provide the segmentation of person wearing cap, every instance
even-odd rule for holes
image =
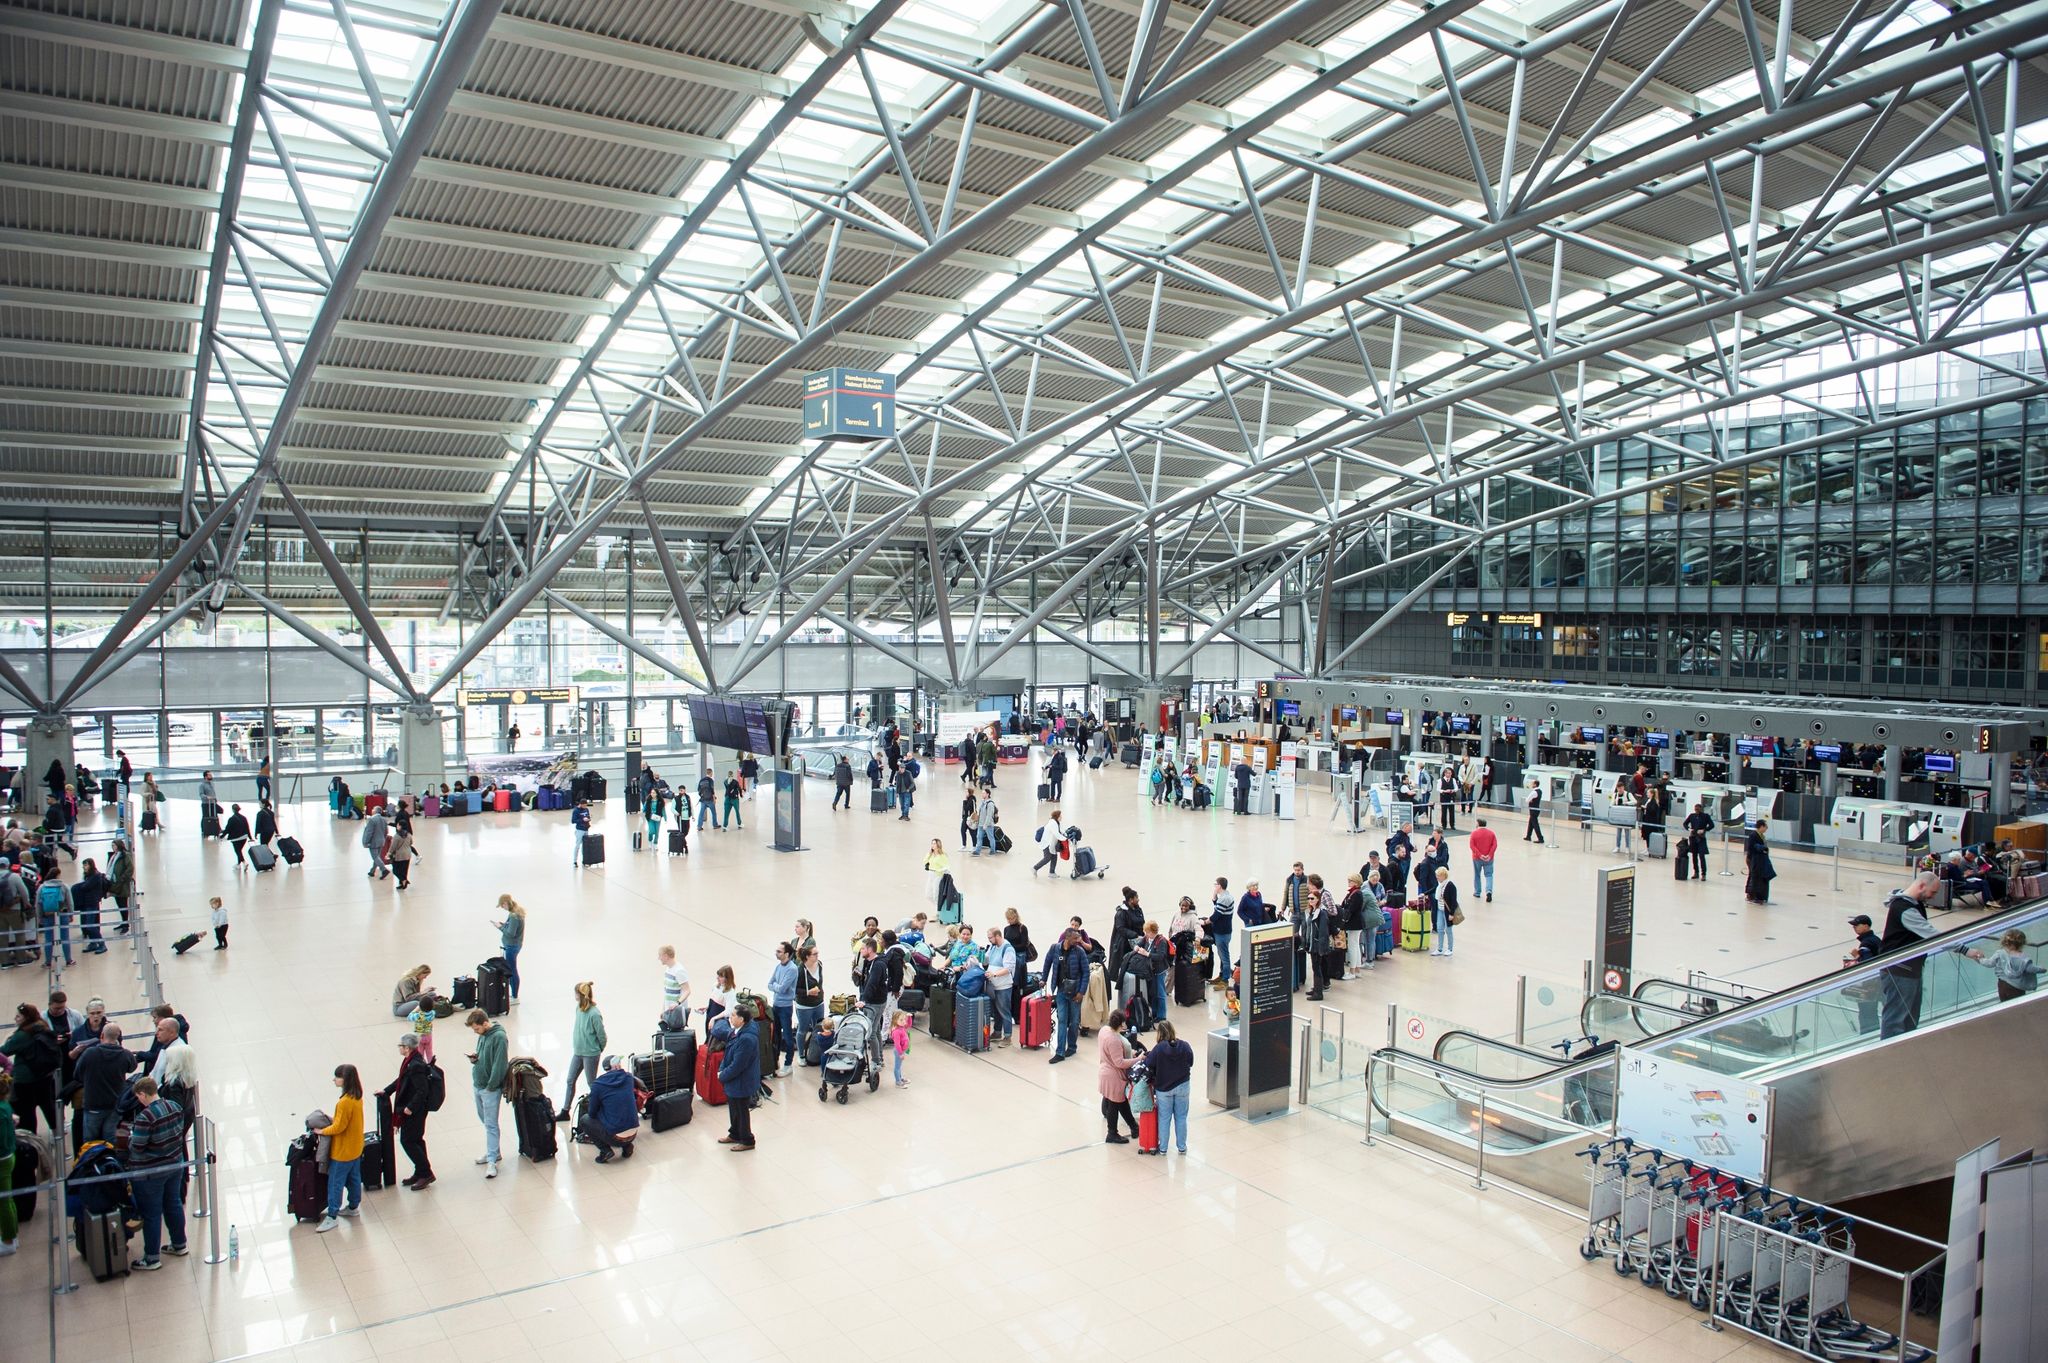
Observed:
[[[1842,960],[1845,968],[1857,965],[1878,955],[1881,950],[1881,940],[1873,928],[1873,919],[1865,913],[1849,917],[1848,922],[1857,944]],[[1870,1033],[1878,1030],[1880,1021],[1878,991],[1874,985],[1867,990],[1869,997],[1862,997],[1861,992],[1849,995],[1858,1005],[1858,1033]],[[1864,986],[1850,986],[1849,988],[1864,992]]]
[[[617,1055],[608,1055],[602,1060],[603,1071],[592,1081],[584,1112],[578,1124],[578,1132],[599,1150],[596,1163],[610,1163],[615,1155],[628,1159],[632,1157],[639,1126],[637,1092],[643,1088]]]
[[[403,1182],[408,1189],[420,1192],[436,1181],[424,1137],[431,1081],[430,1064],[418,1051],[418,1039],[410,1031],[399,1035],[398,1043],[401,1053],[401,1064],[397,1077],[381,1091],[383,1096],[390,1098],[399,1127],[399,1144],[413,1166],[413,1174]]]

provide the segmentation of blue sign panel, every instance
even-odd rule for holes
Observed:
[[[804,440],[810,441],[864,441],[889,438],[895,434],[895,375],[839,368],[809,375],[803,380],[801,409]]]

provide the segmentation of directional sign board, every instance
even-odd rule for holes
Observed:
[[[865,441],[892,437],[895,432],[895,376],[883,373],[837,368],[808,376],[803,380],[801,407],[804,439],[810,441]]]

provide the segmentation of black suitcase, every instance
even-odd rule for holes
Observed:
[[[1005,830],[998,827],[994,834],[994,843],[996,852],[1006,854],[1013,850],[1014,842]]]
[[[878,787],[871,789],[871,812],[887,812],[891,805],[890,791]]]
[[[672,1032],[658,1031],[653,1034],[652,1043],[655,1050],[674,1057],[683,1069],[683,1081],[686,1087],[693,1081],[694,1066],[697,1043],[693,1032],[688,1031]]]
[[[1103,763],[1103,758],[1098,754],[1089,758],[1087,766],[1091,770],[1099,770]]]
[[[221,822],[216,814],[210,812],[203,816],[201,823],[202,836],[206,838],[217,838],[221,836]]]
[[[583,864],[587,866],[602,865],[605,859],[604,835],[596,833],[587,833],[583,841],[582,858]]]
[[[258,874],[274,869],[278,862],[278,857],[274,849],[259,843],[251,843],[246,850],[246,855],[251,866]]]
[[[144,811],[140,825],[140,832],[154,832],[159,830],[160,825],[157,813],[154,809]]]
[[[1041,802],[1048,802],[1052,799],[1050,782],[1041,782],[1037,785],[1036,799]]]
[[[658,1133],[688,1124],[692,1118],[694,1095],[688,1087],[654,1095],[646,1106],[649,1124],[654,1132]]]
[[[102,779],[100,787],[101,798],[104,803],[111,804],[117,802],[120,797],[120,783],[118,777],[107,777]]]
[[[363,1189],[367,1192],[380,1190],[386,1186],[385,1171],[385,1143],[378,1132],[367,1132],[364,1137],[363,1152],[359,1168]]]
[[[478,1004],[490,1017],[500,1016],[509,1011],[510,1003],[509,973],[499,968],[494,961],[478,966],[477,985]]]
[[[605,780],[601,773],[591,771],[587,776],[587,798],[594,802],[601,802],[607,799]]]
[[[558,1150],[553,1109],[545,1095],[535,1094],[518,1100],[514,1106],[515,1125],[520,1155],[534,1162],[544,1162],[555,1158]]]
[[[670,856],[677,856],[686,855],[688,850],[686,831],[681,827],[671,827],[667,833],[667,851]]]
[[[455,976],[452,982],[450,1000],[457,1009],[473,1009],[478,1006],[478,984],[475,976]]]
[[[1687,842],[1681,841],[1679,853],[1674,859],[1674,880],[1682,882],[1689,880],[1690,876],[1690,865],[1689,846]]]
[[[683,1057],[664,1051],[632,1057],[631,1066],[635,1079],[655,1096],[689,1088],[693,1082],[692,1070],[681,1062]],[[694,1046],[689,1064],[694,1065]]]
[[[202,940],[201,933],[190,933],[180,938],[172,944],[174,953],[181,956]]]
[[[954,1015],[955,991],[951,986],[939,985],[930,990],[925,1004],[930,1034],[951,1042],[954,1034]],[[888,1026],[892,1020],[884,1018],[884,1027]]]
[[[296,838],[285,836],[277,839],[275,846],[278,853],[287,864],[294,865],[300,864],[304,857],[304,850],[302,845]]]
[[[1202,966],[1191,959],[1175,963],[1173,974],[1173,990],[1175,1002],[1181,1006],[1197,1006],[1203,1004],[1206,994],[1206,983]]]
[[[382,1148],[382,1172],[386,1186],[396,1186],[398,1182],[397,1171],[398,1144],[393,1135],[393,1111],[391,1099],[380,1093],[377,1098],[377,1132]],[[371,1161],[366,1148],[363,1165],[367,1168]]]

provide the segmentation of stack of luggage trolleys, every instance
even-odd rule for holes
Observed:
[[[1617,1275],[1633,1276],[1729,1324],[1820,1359],[1885,1358],[1917,1363],[1932,1358],[1931,1351],[1902,1337],[1907,1321],[1890,1330],[1858,1320],[1850,1311],[1851,1268],[1857,1264],[1854,1231],[1859,1218],[1619,1137],[1580,1150],[1589,1165],[1588,1231],[1580,1252],[1587,1259],[1612,1258]]]

